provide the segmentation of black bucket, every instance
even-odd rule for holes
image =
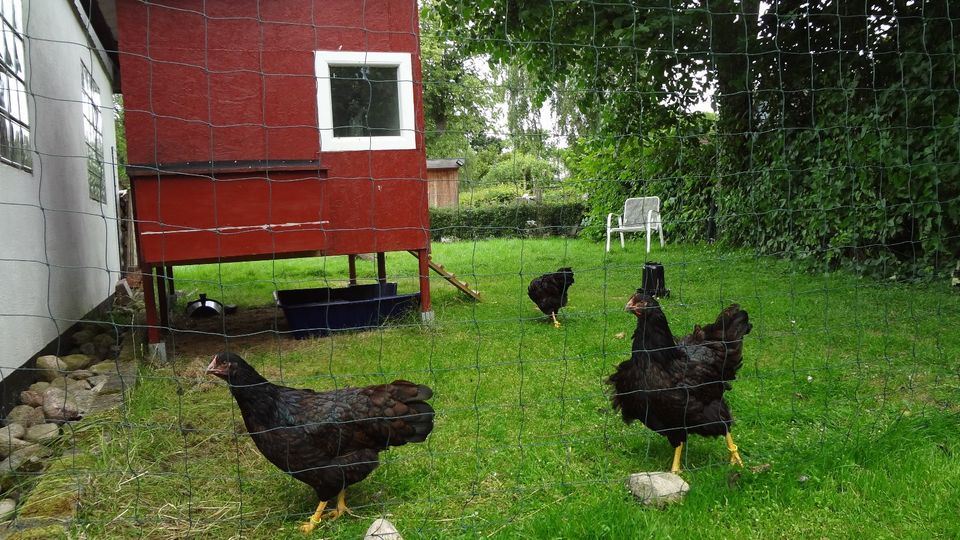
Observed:
[[[642,280],[642,291],[647,294],[656,297],[669,297],[671,291],[665,287],[665,271],[663,265],[657,262],[646,262],[643,267]]]

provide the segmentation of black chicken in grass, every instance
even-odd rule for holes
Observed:
[[[571,267],[558,268],[557,272],[545,274],[532,280],[528,287],[528,296],[544,314],[552,318],[555,327],[560,328],[560,323],[555,316],[562,307],[566,306],[568,298],[567,293],[569,288],[574,282],[574,274]]]
[[[633,352],[631,358],[621,363],[607,381],[615,390],[612,400],[614,408],[620,410],[624,421],[628,423],[637,420],[666,437],[675,450],[671,472],[679,472],[683,447],[690,433],[711,437],[725,436],[732,464],[743,465],[730,431],[733,420],[729,407],[723,398],[742,363],[742,339],[752,328],[747,313],[734,304],[725,309],[711,325],[695,326],[693,333],[678,340],[674,338],[662,309],[654,298],[638,290],[624,308],[637,316],[637,326],[633,336]]]
[[[327,515],[335,519],[348,510],[345,503],[345,488],[366,478],[378,465],[378,453],[389,447],[424,441],[433,429],[434,409],[426,402],[432,395],[432,390],[426,386],[400,380],[387,384],[358,388],[345,388],[324,392],[279,386],[269,382],[239,356],[228,352],[219,352],[212,360],[206,371],[226,381],[238,404],[248,432],[259,450],[269,461],[288,474],[312,487],[320,499],[317,510],[300,529],[309,533],[320,520],[329,500],[337,497],[337,507]]]

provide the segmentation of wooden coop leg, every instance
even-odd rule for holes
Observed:
[[[166,360],[165,344],[161,338],[160,325],[154,291],[154,269],[141,262],[140,267],[144,273],[141,283],[144,294],[144,303],[148,342],[151,358],[158,359],[162,362]]]
[[[421,319],[425,322],[431,322],[434,318],[434,314],[431,307],[429,275],[430,267],[430,257],[427,249],[417,250],[419,265],[420,299]]]
[[[348,257],[349,284],[350,286],[357,285],[356,254],[349,254]]]
[[[167,281],[165,271],[165,267],[161,265],[154,268],[156,276],[157,293],[159,309],[159,319],[161,330],[169,327],[169,298],[167,294]]]
[[[173,302],[177,294],[176,293],[174,281],[174,268],[171,264],[166,267],[166,275],[168,290],[167,288],[167,293]]]
[[[377,268],[378,282],[382,285],[386,284],[387,280],[386,268],[385,259],[385,252],[377,252]]]

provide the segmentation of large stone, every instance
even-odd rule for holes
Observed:
[[[26,405],[32,406],[33,407],[42,406],[43,400],[43,393],[41,392],[30,390],[25,390],[20,393],[20,403]]]
[[[8,437],[0,439],[0,458],[5,458],[7,457],[16,451],[25,447],[32,445],[33,443],[17,438]]]
[[[28,389],[28,390],[40,392],[41,393],[46,390],[47,387],[49,387],[49,382],[43,381],[39,381],[32,384]]]
[[[104,347],[109,348],[116,344],[118,340],[116,335],[111,331],[106,332],[98,335],[94,337],[93,342],[99,347]]]
[[[94,338],[96,334],[94,330],[88,329],[83,329],[74,333],[72,337],[73,342],[77,345],[81,345],[85,343],[91,342]]]
[[[0,489],[8,489],[23,480],[23,475],[38,472],[42,470],[44,466],[44,458],[48,457],[53,454],[50,449],[38,444],[32,444],[14,452],[0,463]]]
[[[123,382],[119,376],[108,376],[107,378],[99,382],[92,390],[92,392],[99,395],[104,394],[111,394],[120,392],[133,383],[130,381]]]
[[[76,354],[82,354],[93,357],[97,357],[97,348],[95,344],[91,342],[80,345],[77,350],[79,352]]]
[[[36,360],[36,368],[40,378],[47,381],[51,381],[64,375],[67,370],[67,365],[54,355],[39,356]]]
[[[28,405],[18,405],[12,409],[6,418],[5,422],[9,425],[14,423],[19,424],[25,428],[45,422],[43,412],[40,407],[32,407]]]
[[[110,375],[104,374],[95,375],[86,379],[88,383],[90,383],[92,388],[94,388],[102,382],[110,378]]]
[[[122,394],[117,393],[97,395],[90,391],[85,391],[77,393],[74,397],[76,404],[81,415],[85,415],[98,412],[116,407],[122,403]]]
[[[16,500],[9,498],[5,498],[0,501],[0,522],[4,522],[12,519],[15,515],[17,504]]]
[[[84,380],[88,379],[94,375],[94,373],[88,370],[84,369],[80,369],[70,373],[68,376],[69,378],[77,380]]]
[[[90,387],[90,383],[85,380],[77,380],[64,377],[60,377],[50,382],[49,388],[58,388],[66,390],[68,394],[81,390],[88,390]]]
[[[55,440],[60,436],[60,429],[58,425],[54,423],[45,423],[33,426],[26,430],[22,438],[26,441],[35,443],[46,444]]]
[[[654,506],[661,507],[681,500],[689,490],[689,485],[682,478],[675,474],[666,472],[644,472],[630,475],[627,485],[630,490],[639,501],[648,506]]]
[[[393,524],[389,521],[383,518],[377,518],[367,530],[364,536],[364,540],[402,540],[402,537]]]
[[[115,375],[119,374],[124,379],[124,383],[130,386],[134,385],[137,372],[137,363],[129,361],[111,361],[99,362],[87,369],[99,375]],[[100,381],[91,381],[91,384],[96,384]]]
[[[7,498],[0,500],[0,522],[6,521],[13,516],[17,505],[16,501],[12,499]]]
[[[85,368],[93,362],[94,358],[91,357],[84,354],[71,354],[60,358],[61,362],[65,363],[68,371],[73,371]]]
[[[118,363],[113,361],[105,361],[93,365],[89,367],[89,370],[98,375],[111,374],[117,374],[118,370]]]
[[[19,438],[23,438],[26,432],[26,428],[20,424],[12,423],[0,429],[0,439]]]
[[[43,413],[46,419],[57,421],[64,421],[73,420],[79,418],[79,410],[74,398],[61,388],[51,387],[46,390],[44,394]]]

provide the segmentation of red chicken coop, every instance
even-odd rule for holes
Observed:
[[[410,251],[419,257],[420,311],[429,317],[429,223],[424,142],[417,2],[413,0],[119,0],[116,5],[128,151],[141,270],[156,279],[158,295],[149,279],[144,286],[150,344],[159,344],[167,313],[167,284],[171,282],[173,266],[293,257],[347,255],[350,259],[351,283],[356,283],[354,256],[377,252],[379,280],[386,282],[385,251]]]

